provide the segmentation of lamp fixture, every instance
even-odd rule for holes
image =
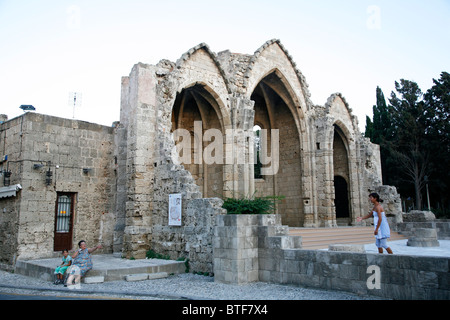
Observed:
[[[34,169],[36,170],[41,168],[45,165],[41,164],[34,164],[33,166],[33,170]]]
[[[12,172],[10,171],[4,170],[3,173],[4,179],[3,184],[4,182],[4,186],[10,186],[10,179]]]
[[[20,108],[21,109],[25,112],[28,111],[34,111],[37,109],[34,106],[30,105],[21,105]]]
[[[51,170],[50,171],[50,167],[46,173],[46,177],[45,182],[47,186],[50,186],[52,182],[52,176],[53,174]]]

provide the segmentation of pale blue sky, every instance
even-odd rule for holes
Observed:
[[[201,1],[168,0],[162,1],[109,0],[73,1],[57,0],[0,0],[0,112],[8,115],[10,119],[21,114],[20,104],[33,104],[38,112],[72,119],[72,108],[68,106],[69,92],[82,92],[82,105],[75,113],[75,118],[106,125],[119,120],[121,76],[127,76],[136,62],[155,64],[162,59],[168,59],[175,62],[182,54],[201,42],[206,42],[215,53],[225,50],[251,54],[269,39],[278,38],[292,56],[299,70],[305,75],[314,104],[323,105],[331,94],[341,92],[358,118],[363,132],[366,115],[372,116],[376,86],[380,86],[387,97],[394,88],[394,82],[402,78],[416,81],[424,92],[431,87],[433,78],[439,78],[442,71],[450,72],[450,0],[414,0],[376,1],[355,0],[289,1],[236,0],[224,1],[205,0]]]

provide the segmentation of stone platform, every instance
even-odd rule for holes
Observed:
[[[129,275],[141,275],[145,274],[151,278],[151,274],[155,275],[170,274],[177,274],[184,273],[186,268],[184,261],[180,261],[157,259],[143,259],[131,260],[114,257],[111,253],[102,255],[92,255],[93,267],[84,277],[84,281],[90,282],[91,280],[95,282],[126,280]],[[20,260],[16,262],[15,273],[50,281],[54,280],[54,270],[61,262],[61,258],[50,258],[46,259],[30,260],[26,261]],[[99,280],[103,277],[103,281]]]
[[[308,249],[312,250],[323,249],[327,249],[331,245],[354,245],[375,244],[375,239],[373,233],[373,226],[347,226],[349,227],[326,228],[289,228],[289,235],[294,236],[302,236],[302,249]],[[392,230],[391,231],[391,237],[388,241],[393,241],[407,239],[406,236]]]

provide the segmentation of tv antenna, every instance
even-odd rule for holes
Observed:
[[[78,92],[70,92],[69,94],[69,98],[68,105],[72,107],[73,107],[73,119],[75,119],[75,109],[81,107],[82,101],[82,93]]]

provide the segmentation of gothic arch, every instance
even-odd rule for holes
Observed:
[[[210,49],[208,45],[204,43],[200,43],[200,44],[192,48],[185,53],[178,59],[175,66],[179,69],[183,68],[192,58],[198,51],[204,51],[215,66],[217,68],[218,72],[223,80],[225,84],[227,92],[230,94],[232,93],[228,79],[221,65],[219,60],[217,59],[217,55],[212,51]]]
[[[192,48],[181,56],[177,61],[175,65],[175,70],[171,81],[175,83],[175,92],[174,96],[183,90],[195,86],[202,86],[210,95],[209,100],[213,100],[217,103],[211,105],[215,108],[223,129],[231,128],[230,106],[228,102],[228,97],[231,92],[229,81],[215,53],[211,51],[206,44],[202,43]]]
[[[278,70],[273,70],[260,80],[252,93],[250,98],[254,101],[255,123],[259,123],[262,128],[269,129],[268,132],[266,145],[270,147],[273,140],[271,129],[276,129],[279,135],[278,144],[279,148],[278,157],[279,161],[277,173],[266,175],[262,179],[255,182],[255,189],[260,191],[264,195],[283,195],[286,199],[276,208],[285,224],[298,227],[303,225],[304,219],[303,197],[302,162],[304,158],[301,147],[302,143],[301,139],[302,135],[299,125],[298,113],[292,110],[295,104],[291,95],[292,90],[286,87],[290,87]],[[272,156],[275,151],[270,148],[270,152]]]
[[[275,69],[279,70],[279,74],[284,74],[287,83],[291,83],[288,87],[292,87],[291,93],[298,108],[303,108],[305,112],[312,107],[312,103],[310,100],[310,94],[308,89],[308,85],[305,78],[301,72],[296,68],[296,64],[285,48],[278,39],[273,39],[268,41],[257,50],[251,58],[244,76],[244,87],[247,88],[247,92],[252,93],[261,80]]]
[[[206,44],[202,43],[187,51],[178,59],[166,80],[167,88],[161,91],[172,98],[166,102],[167,107],[171,109],[172,113],[171,117],[172,127],[171,131],[179,128],[186,129],[190,132],[192,148],[197,163],[184,164],[184,168],[190,172],[204,197],[214,197],[223,195],[224,183],[224,171],[223,166],[224,158],[220,163],[216,162],[207,164],[202,157],[208,145],[214,141],[203,141],[203,135],[207,129],[216,129],[220,131],[223,138],[226,130],[232,128],[229,98],[231,91],[228,79],[215,53],[211,51]],[[195,132],[194,121],[202,121],[202,133]],[[223,155],[225,159],[226,147],[222,145]],[[200,145],[201,141],[202,151],[195,147]]]
[[[221,157],[213,163],[208,163],[204,157],[206,153],[206,149],[212,141],[205,141],[204,136],[205,132],[210,129],[215,129],[219,131],[220,135],[214,137],[214,143],[218,139],[222,139],[225,131],[222,117],[220,113],[221,109],[219,106],[220,101],[215,100],[214,95],[206,85],[197,83],[181,90],[176,96],[172,110],[172,132],[177,129],[183,129],[188,131],[190,135],[185,135],[182,139],[189,139],[190,148],[181,148],[184,156],[184,152],[190,152],[190,157],[184,158],[181,164],[190,172],[204,197],[209,197],[222,196],[223,192],[223,170],[224,154],[220,153]],[[218,152],[224,152],[224,140],[214,152],[216,157]],[[184,142],[183,140],[174,142],[175,144]]]
[[[352,183],[350,180],[350,163],[349,156],[348,141],[344,132],[337,124],[333,125],[334,130],[333,139],[333,173],[334,195],[335,213],[338,224],[348,225],[349,223],[348,219],[351,217],[351,187]]]
[[[326,113],[334,119],[334,123],[338,123],[341,128],[345,133],[348,139],[354,140],[355,135],[358,131],[358,122],[356,118],[352,113],[352,110],[344,97],[339,93],[333,93],[327,100],[325,105]]]
[[[254,97],[254,93],[261,89],[266,94],[271,90],[284,102],[287,112],[293,120],[295,128],[288,140],[292,142],[291,136],[295,134],[297,141],[291,150],[298,153],[299,162],[297,168],[301,172],[296,182],[300,186],[300,190],[286,189],[286,194],[297,197],[292,208],[279,208],[288,212],[284,222],[292,226],[310,226],[314,224],[314,208],[317,204],[315,196],[316,191],[313,186],[314,182],[312,171],[314,167],[313,160],[310,152],[311,148],[311,138],[306,115],[312,108],[308,86],[304,77],[297,68],[292,58],[278,40],[270,40],[257,50],[249,62],[244,78],[244,88],[248,97]],[[276,194],[282,194],[283,190],[276,180],[272,191]],[[269,118],[273,119],[275,110],[269,110]],[[255,109],[255,121],[259,118],[256,104]],[[286,178],[283,182],[296,179],[291,176]],[[271,119],[271,124],[278,122]],[[279,174],[278,180],[283,180]],[[285,141],[280,136],[280,141]]]
[[[337,222],[341,224],[350,224],[355,221],[360,205],[358,200],[360,185],[358,170],[359,162],[357,161],[358,157],[358,141],[357,143],[358,126],[356,118],[352,115],[352,111],[345,99],[341,94],[337,93],[330,96],[325,106],[327,114],[333,125],[331,126],[326,135],[326,140],[333,152],[332,167],[332,173],[335,198],[338,194],[342,197],[342,190],[335,190],[344,184],[336,184],[336,177],[341,177],[347,182],[348,202],[348,216],[342,216],[342,213],[338,213],[335,206],[336,217],[339,215],[343,220],[339,221],[339,217]]]

